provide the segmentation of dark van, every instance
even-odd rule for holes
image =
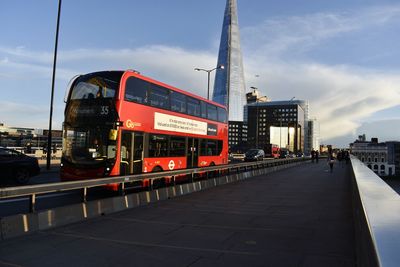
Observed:
[[[264,150],[260,149],[249,149],[245,154],[244,160],[247,161],[262,161],[265,156]]]
[[[290,157],[290,153],[289,150],[285,149],[286,148],[281,148],[280,154],[280,158],[288,158]]]

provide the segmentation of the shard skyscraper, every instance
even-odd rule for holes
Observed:
[[[229,117],[229,121],[243,121],[243,108],[246,103],[245,92],[245,85],[241,50],[240,45],[240,39],[237,12],[237,0],[227,0],[224,17],[217,65],[223,65],[225,69],[218,69],[216,73],[212,100],[219,103],[228,106]]]

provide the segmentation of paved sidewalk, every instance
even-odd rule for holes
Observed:
[[[39,160],[39,164],[41,171],[39,175],[30,178],[30,180],[27,184],[40,184],[47,183],[60,182],[60,159],[51,160],[50,170],[47,169],[47,161],[43,159]]]
[[[335,166],[333,173],[329,173],[327,165],[323,160],[318,164],[306,164],[236,183],[218,187],[177,198],[164,201],[91,220],[2,242],[0,246],[0,266],[249,266],[355,266],[355,246],[351,202],[350,177],[348,167]]]
[[[50,162],[50,170],[47,170],[47,160],[45,159],[40,159],[38,160],[39,164],[40,168],[41,168],[41,172],[59,172],[60,168],[60,163],[61,163],[60,159],[52,159]]]

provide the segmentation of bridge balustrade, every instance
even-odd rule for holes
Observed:
[[[353,199],[353,212],[354,216],[356,237],[358,266],[399,266],[400,262],[400,255],[399,251],[400,245],[400,197],[397,193],[369,168],[354,156],[351,156],[352,171]]]

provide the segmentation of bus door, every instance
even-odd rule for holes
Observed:
[[[125,175],[142,173],[143,155],[143,133],[137,132],[123,131],[122,135],[121,144],[121,149],[120,151],[121,155],[121,159],[120,170],[121,175]]]
[[[198,157],[199,153],[198,148],[199,140],[195,138],[188,138],[187,155],[187,168],[194,168],[198,166]]]

